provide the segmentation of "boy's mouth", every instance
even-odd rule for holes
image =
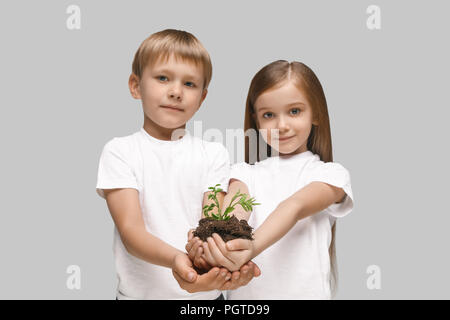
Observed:
[[[176,106],[171,105],[167,105],[165,106],[161,106],[161,107],[166,109],[175,111],[179,111],[183,112],[184,110]]]

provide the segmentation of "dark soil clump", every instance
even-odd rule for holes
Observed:
[[[238,220],[234,215],[228,220],[216,220],[212,218],[204,218],[199,221],[199,225],[192,235],[199,237],[203,241],[207,241],[207,238],[212,236],[213,233],[220,235],[224,242],[238,238],[253,240],[252,233],[253,228],[249,226],[246,220]]]

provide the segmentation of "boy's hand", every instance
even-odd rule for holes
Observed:
[[[202,291],[208,291],[224,287],[225,283],[230,280],[232,274],[224,268],[215,267],[211,269],[206,273],[199,276],[192,267],[192,262],[186,254],[179,254],[175,256],[172,265],[172,271],[173,275],[179,284],[181,288],[191,293]]]
[[[233,290],[246,285],[255,277],[261,276],[261,272],[258,266],[254,262],[249,261],[249,262],[243,265],[239,271],[234,271],[232,274],[231,279],[224,284],[219,290]]]
[[[251,258],[253,254],[254,249],[252,240],[240,239],[235,239],[225,243],[222,239],[218,234],[214,233],[212,238],[208,238],[207,243],[203,243],[204,254],[208,261],[208,257],[211,257],[221,265],[231,271],[236,271],[240,269],[242,265],[248,262]]]
[[[193,228],[188,233],[188,242],[185,247],[186,250],[190,259],[193,263],[195,267],[202,271],[206,271],[210,270],[214,266],[219,266],[216,264],[211,264],[206,261],[203,257],[203,250],[202,241],[197,237],[193,237]]]

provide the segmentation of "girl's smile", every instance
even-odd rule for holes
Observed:
[[[288,137],[280,137],[278,140],[281,142],[287,141],[289,139],[294,137],[295,136],[292,136]]]

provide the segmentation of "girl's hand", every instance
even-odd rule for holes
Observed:
[[[222,266],[233,272],[238,270],[246,263],[250,260],[254,252],[253,243],[251,240],[239,239],[232,240],[231,247],[227,248],[227,244],[225,243],[219,235],[214,233],[212,238],[208,238],[207,243],[203,243],[203,248],[205,257],[207,261],[211,258]]]
[[[205,261],[203,257],[203,250],[202,241],[197,237],[193,237],[193,228],[188,233],[188,242],[185,247],[186,250],[190,259],[193,263],[195,267],[199,269],[199,271],[206,271],[210,270],[213,266],[217,266],[217,264],[211,264]]]

